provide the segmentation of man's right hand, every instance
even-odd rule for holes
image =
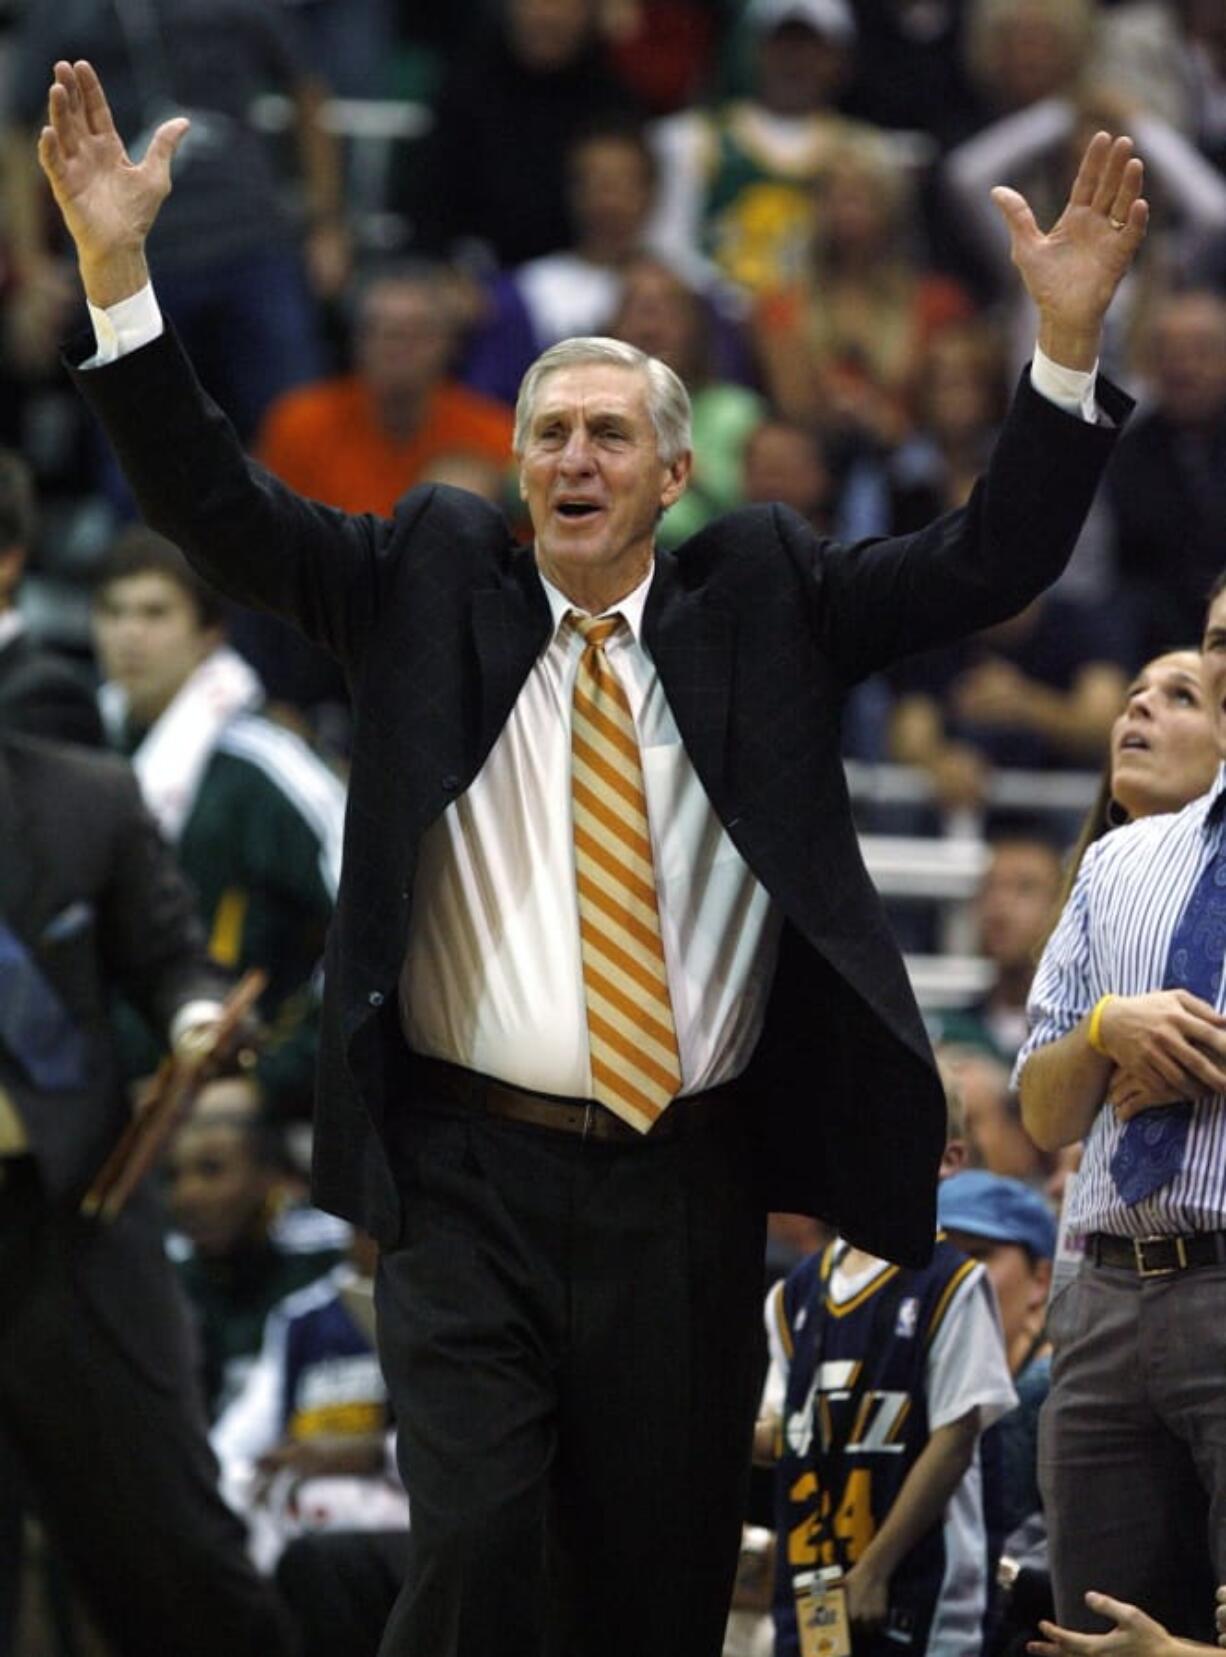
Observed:
[[[1100,1044],[1116,1065],[1152,1103],[1191,1098],[1226,1091],[1226,1019],[1207,1002],[1180,988],[1112,998],[1103,1008],[1098,1031]],[[1111,1101],[1118,1106],[1124,1099],[1118,1091]]]
[[[190,123],[182,116],[160,124],[141,163],[132,163],[120,138],[99,79],[91,65],[82,60],[73,64],[57,62],[48,100],[48,121],[39,138],[39,158],[76,249],[87,296],[94,304],[104,308],[137,292],[149,278],[144,256],[145,240],[171,187],[170,163]]]

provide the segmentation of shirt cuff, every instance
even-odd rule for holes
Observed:
[[[1077,416],[1091,424],[1099,423],[1095,393],[1098,360],[1090,371],[1077,370],[1055,363],[1036,344],[1030,370],[1031,385],[1035,391],[1071,415]]]
[[[164,332],[164,321],[150,282],[137,292],[105,309],[89,304],[88,308],[95,335],[97,347],[96,354],[80,366],[86,370],[106,366],[158,338]]]

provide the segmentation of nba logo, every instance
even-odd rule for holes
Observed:
[[[898,1311],[895,1332],[896,1337],[902,1339],[914,1339],[917,1327],[919,1304],[916,1297],[908,1297],[901,1302]]]

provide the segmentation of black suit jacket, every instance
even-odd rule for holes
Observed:
[[[944,1102],[902,962],[858,851],[839,753],[840,703],[849,684],[905,654],[945,642],[1014,613],[1059,572],[1072,546],[1115,434],[1064,415],[1023,384],[988,473],[966,509],[911,537],[846,548],[827,541],[784,507],[747,508],[713,522],[674,555],[659,552],[643,630],[687,751],[727,832],[787,918],[764,1031],[746,1077],[765,1146],[765,1198],[770,1207],[821,1214],[870,1250],[909,1263],[927,1259],[934,1228],[935,1169],[944,1140]],[[389,520],[343,514],[297,497],[245,458],[224,418],[200,391],[171,335],[103,369],[74,376],[106,427],[147,521],[180,545],[204,576],[240,602],[280,612],[342,661],[355,703],[355,734],[342,887],[329,946],[315,1153],[315,1197],[392,1243],[401,1229],[401,1205],[385,1152],[384,1128],[408,1086],[395,1008],[421,833],[476,777],[549,633],[549,609],[530,550],[514,545],[498,512],[471,496],[438,485],[412,491]],[[1105,387],[1108,411],[1122,417],[1128,400]]]
[[[55,1197],[74,1197],[89,1183],[127,1120],[128,1107],[119,1084],[110,1029],[110,995],[120,987],[156,1026],[166,1030],[179,1006],[194,998],[225,995],[225,983],[207,962],[203,931],[176,862],[144,808],[134,776],[125,762],[109,755],[13,735],[0,735],[0,911],[23,941],[88,1041],[87,1086],[78,1092],[47,1094],[34,1086],[0,1049],[0,1080],[17,1100],[45,1186]]]
[[[23,631],[0,649],[0,730],[102,747],[105,739],[97,703],[89,687],[70,665],[50,652],[37,647]]]

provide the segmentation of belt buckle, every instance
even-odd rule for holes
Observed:
[[[1150,1235],[1145,1237],[1132,1239],[1135,1269],[1139,1277],[1146,1278],[1169,1274],[1174,1271],[1187,1268],[1187,1259],[1185,1241],[1182,1235],[1167,1237],[1159,1235]],[[1150,1266],[1146,1264],[1145,1253],[1146,1246],[1151,1243],[1175,1243],[1176,1255],[1176,1263],[1166,1265]]]

